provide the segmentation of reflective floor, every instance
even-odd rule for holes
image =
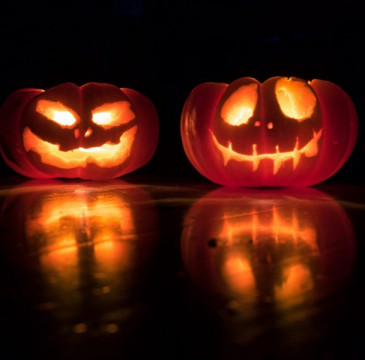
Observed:
[[[0,359],[140,359],[144,358],[171,359],[364,359],[365,355],[363,348],[365,284],[364,258],[365,210],[365,186],[320,185],[314,188],[255,190],[220,187],[205,183],[185,183],[154,184],[138,181],[131,183],[116,180],[110,182],[24,181],[14,186],[6,182],[0,187],[0,257],[1,275],[0,320],[1,337]]]

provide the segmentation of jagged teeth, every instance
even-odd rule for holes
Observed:
[[[259,168],[260,161],[266,159],[271,159],[273,162],[273,174],[277,174],[283,164],[292,158],[293,170],[297,169],[302,154],[306,157],[312,157],[318,154],[318,142],[322,135],[322,128],[317,132],[313,130],[313,138],[303,147],[299,150],[299,140],[297,136],[295,146],[292,151],[280,153],[279,145],[275,145],[275,153],[267,154],[257,154],[257,144],[252,144],[252,155],[244,155],[233,150],[231,141],[229,142],[227,148],[219,143],[212,132],[213,141],[220,150],[223,157],[224,166],[226,166],[230,160],[234,159],[238,161],[248,161],[252,162],[252,170],[255,171]]]

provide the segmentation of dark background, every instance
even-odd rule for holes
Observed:
[[[262,81],[272,76],[293,76],[307,80],[317,78],[332,81],[344,89],[354,101],[361,121],[364,110],[362,89],[365,72],[365,48],[363,38],[363,17],[359,2],[351,0],[327,1],[310,0],[302,1],[272,1],[266,0],[244,1],[193,0],[175,1],[112,0],[47,2],[12,1],[0,13],[0,40],[2,49],[0,59],[0,99],[1,103],[14,90],[29,87],[46,89],[64,82],[73,82],[79,85],[89,82],[106,82],[122,87],[130,87],[147,95],[154,103],[160,116],[161,126],[160,140],[156,154],[150,163],[137,171],[135,175],[177,179],[188,178],[205,181],[189,163],[182,149],[179,130],[180,114],[185,101],[193,87],[202,82],[208,81],[229,83],[240,77],[249,76]],[[365,179],[365,167],[361,166],[362,160],[364,131],[360,123],[359,139],[353,154],[341,171],[327,181],[338,183],[363,183]],[[1,160],[0,169],[6,175],[14,174]]]

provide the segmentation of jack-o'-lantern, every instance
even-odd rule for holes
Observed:
[[[91,179],[106,179],[118,177],[135,170],[148,162],[152,157],[157,145],[159,126],[157,113],[151,101],[137,91],[125,88],[121,89],[109,84],[89,83],[79,87],[71,83],[65,83],[45,91],[37,89],[24,89],[16,91],[7,98],[0,111],[0,120],[3,130],[0,136],[1,153],[9,166],[14,170],[27,177],[40,178],[53,178],[57,177]]]
[[[110,333],[122,331],[121,324],[135,319],[135,299],[139,297],[139,279],[143,282],[152,265],[158,234],[157,212],[153,201],[147,192],[142,188],[117,181],[112,181],[105,184],[90,182],[86,185],[78,183],[69,183],[66,188],[62,182],[35,183],[30,181],[12,189],[3,201],[1,209],[1,224],[3,231],[2,247],[6,252],[8,260],[15,262],[18,273],[22,269],[32,289],[36,289],[37,298],[32,297],[27,301],[36,301],[35,305],[41,309],[47,309],[53,323],[52,330],[67,329],[68,334],[88,331]]]
[[[356,140],[358,127],[356,110],[349,96],[335,84],[321,80],[306,81],[296,78],[274,77],[261,84],[256,79],[244,77],[230,84],[216,83],[204,83],[196,86],[185,103],[181,119],[181,135],[186,154],[192,164],[202,175],[221,185],[258,187],[263,186],[309,186],[325,180],[339,170],[351,154]]]
[[[211,303],[214,298],[222,308],[233,306],[235,311],[246,319],[259,316],[257,310],[260,304],[272,303],[274,313],[279,312],[291,318],[293,307],[304,306],[311,301],[317,301],[330,294],[345,281],[354,267],[356,244],[351,222],[337,202],[325,194],[310,188],[302,188],[271,191],[241,190],[237,188],[222,188],[206,195],[195,203],[185,217],[181,246],[184,265],[192,281],[205,292]]]

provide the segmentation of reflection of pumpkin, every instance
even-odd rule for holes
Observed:
[[[242,78],[230,84],[206,83],[197,86],[186,101],[181,118],[181,135],[185,151],[190,161],[199,172],[211,180],[220,184],[238,186],[286,186],[311,185],[324,180],[338,171],[348,158],[354,146],[357,134],[357,117],[355,108],[351,100],[345,92],[330,82],[319,80],[308,82],[299,79],[274,77],[261,84],[253,78]]]
[[[4,200],[1,212],[1,223],[5,226],[10,226],[9,230],[19,246],[27,252],[36,250],[43,254],[61,254],[83,246],[115,247],[117,242],[124,243],[124,247],[133,249],[140,246],[145,247],[150,241],[141,240],[145,233],[153,234],[156,228],[156,210],[149,196],[143,189],[116,180],[106,186],[91,183],[87,185],[69,184],[65,187],[57,182],[42,184],[30,181],[14,188]],[[120,259],[120,265],[129,268],[148,251],[137,251],[133,256],[124,254],[126,260]]]
[[[240,305],[243,313],[249,314],[255,304],[269,302],[274,303],[276,307],[285,309],[296,305],[303,304],[309,299],[333,290],[335,284],[342,281],[352,268],[354,259],[355,240],[350,221],[337,203],[325,194],[308,188],[272,191],[241,191],[236,188],[228,188],[214,191],[199,200],[186,215],[182,237],[182,253],[185,266],[193,281],[208,292],[233,300]]]
[[[0,136],[0,142],[4,159],[16,171],[26,176],[36,178],[52,178],[56,177],[94,179],[101,179],[117,177],[137,169],[149,161],[156,149],[158,134],[158,118],[154,106],[146,97],[131,89],[121,89],[109,84],[90,83],[79,87],[71,83],[65,83],[45,91],[36,89],[25,89],[19,90],[10,95],[2,107],[0,118],[3,129]]]
[[[141,188],[118,181],[110,182],[106,185],[90,183],[83,185],[70,183],[66,188],[62,183],[34,185],[32,181],[13,188],[3,202],[1,209],[1,226],[3,230],[3,244],[9,260],[17,263],[17,269],[24,269],[25,277],[29,273],[31,286],[38,292],[36,301],[47,306],[55,306],[52,315],[72,331],[75,324],[87,322],[92,317],[97,326],[105,326],[105,331],[113,331],[118,328],[118,323],[127,319],[133,313],[130,299],[136,297],[135,287],[151,263],[157,238],[157,213],[153,201],[147,192]],[[117,325],[106,327],[109,323]]]

